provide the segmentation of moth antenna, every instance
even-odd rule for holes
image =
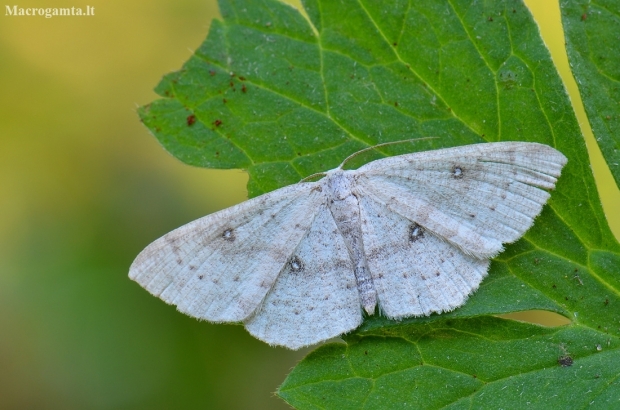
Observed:
[[[306,182],[306,181],[316,177],[321,177],[326,175],[328,173],[324,172],[319,172],[306,177],[301,180],[300,182]]]
[[[439,138],[440,137],[425,137],[423,138],[411,139],[395,141],[387,142],[368,147],[360,150],[348,156],[338,167],[338,169],[342,169],[343,166],[350,160],[360,154],[380,147],[402,143],[416,141],[421,141],[423,140]]]

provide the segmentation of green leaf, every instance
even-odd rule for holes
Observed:
[[[560,2],[568,56],[573,74],[576,80],[588,118],[597,142],[617,184],[620,185],[620,50],[619,46],[620,32],[620,1],[616,0],[591,1],[585,0],[563,0]]]
[[[617,338],[610,338],[606,332],[579,325],[549,328],[488,317],[460,320],[444,319],[394,326],[388,331],[364,331],[346,338],[347,344],[331,344],[320,347],[300,363],[279,391],[280,396],[297,408],[371,409],[406,408],[426,409],[443,408],[507,408],[526,407],[527,402],[539,408],[582,408],[595,401],[598,408],[619,403],[618,369],[620,357],[617,353],[620,343]],[[569,355],[575,364],[567,368],[558,364],[559,359]]]
[[[223,21],[213,21],[207,40],[178,72],[167,75],[156,89],[163,98],[139,110],[143,121],[168,151],[187,164],[206,167],[248,169],[251,197],[299,181],[302,177],[336,167],[346,156],[362,148],[382,142],[433,136],[438,138],[385,147],[373,157],[487,141],[516,140],[542,142],[561,150],[570,159],[549,202],[531,230],[492,262],[489,277],[464,306],[450,313],[396,322],[374,315],[342,342],[323,345],[301,362],[281,386],[277,394],[299,409],[482,407],[500,408],[534,406],[582,407],[592,402],[600,406],[619,404],[620,354],[620,247],[610,231],[600,205],[583,139],[567,95],[528,9],[519,1],[472,2],[465,0],[435,1],[307,0],[304,4],[309,21],[295,9],[276,1],[220,0]],[[554,311],[570,319],[570,325],[548,328],[490,316],[533,309]]]

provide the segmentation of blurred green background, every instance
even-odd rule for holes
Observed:
[[[182,315],[126,278],[129,265],[142,248],[161,235],[189,221],[245,199],[246,175],[241,171],[202,170],[183,165],[165,152],[137,119],[136,108],[157,98],[152,90],[163,74],[178,69],[205,37],[211,20],[219,15],[215,0],[139,1],[88,1],[95,9],[95,17],[3,17],[0,26],[0,338],[0,409],[153,409],[186,408],[227,409],[282,409],[289,408],[272,394],[288,372],[305,353],[272,348],[250,337],[241,326],[204,324]],[[570,91],[577,92],[564,55],[558,6],[555,1],[529,1]],[[620,207],[620,196],[591,138],[585,117],[579,114],[595,164],[595,172],[607,212]],[[27,7],[64,7],[68,4],[32,0]],[[615,214],[611,224],[618,237],[620,219]],[[582,110],[577,94],[571,100]]]

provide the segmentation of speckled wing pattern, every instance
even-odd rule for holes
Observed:
[[[257,309],[309,229],[316,214],[325,200],[318,183],[293,185],[250,200],[199,219],[172,231],[151,244],[140,253],[130,268],[129,276],[154,295],[177,307],[182,312],[194,317],[215,322],[237,322],[245,320]]]
[[[327,206],[322,205],[308,233],[295,251],[287,266],[280,274],[274,286],[255,315],[245,322],[247,330],[256,337],[271,344],[283,345],[295,349],[320,342],[354,329],[362,323],[362,316],[358,291],[352,263],[345,243]]]
[[[457,247],[431,233],[405,217],[389,210],[386,205],[365,196],[360,202],[362,217],[362,229],[368,266],[372,276],[382,314],[390,318],[429,315],[433,312],[449,311],[462,305],[472,291],[476,289],[486,275],[490,260],[469,256]]]
[[[194,221],[158,239],[142,251],[131,266],[129,276],[149,291],[190,316],[214,322],[243,322],[252,335],[271,344],[295,349],[316,343],[355,329],[362,321],[361,304],[371,314],[377,301],[381,313],[395,319],[447,311],[461,306],[486,276],[490,258],[501,252],[504,243],[515,242],[529,228],[549,197],[545,189],[553,189],[567,158],[553,148],[536,143],[503,142],[465,146],[403,155],[374,161],[354,171],[330,170],[319,182],[305,182],[280,189]]]
[[[465,146],[398,156],[372,162],[358,169],[358,193],[363,217],[362,224],[363,238],[367,260],[378,296],[379,306],[388,317],[395,318],[449,311],[463,304],[470,293],[477,289],[487,272],[489,259],[503,250],[503,243],[515,242],[530,228],[550,194],[540,188],[553,189],[566,159],[559,151],[540,143],[502,142]]]

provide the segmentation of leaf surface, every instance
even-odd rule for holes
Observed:
[[[562,0],[560,4],[568,57],[572,72],[576,80],[586,112],[597,142],[617,184],[620,185],[620,49],[619,45],[620,33],[620,1],[616,0],[589,1],[583,0]]]
[[[593,180],[585,145],[569,100],[528,9],[519,1],[473,2],[464,0],[434,1],[308,0],[303,3],[309,20],[293,8],[276,1],[221,0],[222,21],[213,22],[207,39],[180,71],[165,76],[156,91],[163,97],[140,110],[141,118],[168,152],[192,166],[246,169],[250,176],[248,190],[251,197],[298,181],[304,177],[336,167],[349,154],[377,143],[432,136],[438,138],[380,148],[374,156],[357,157],[359,163],[387,155],[474,143],[511,140],[539,142],[556,147],[570,159],[549,202],[531,230],[492,262],[490,275],[464,306],[448,314],[394,321],[373,315],[342,343],[331,343],[317,348],[292,371],[277,393],[298,409],[518,407],[583,407],[593,402],[600,407],[620,403],[620,354],[620,247],[609,230]],[[572,320],[569,325],[551,329],[491,316],[533,309],[554,311]]]

